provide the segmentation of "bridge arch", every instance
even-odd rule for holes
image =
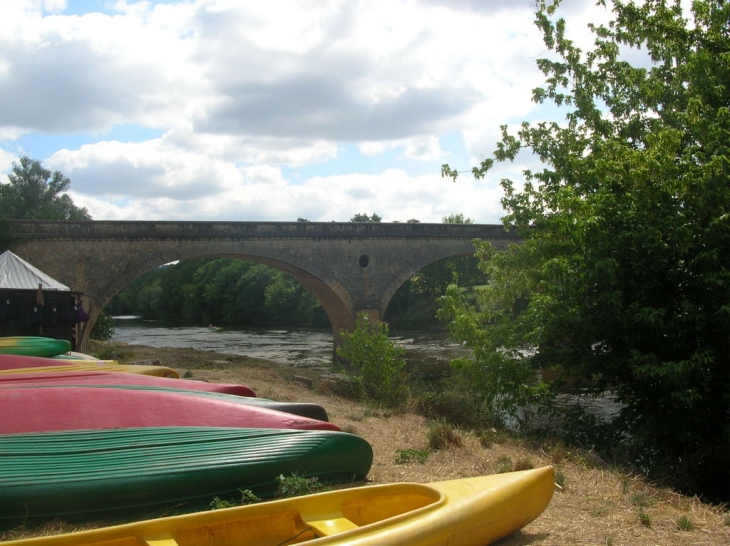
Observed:
[[[464,256],[472,256],[474,252],[473,243],[465,241],[462,249],[452,247],[447,251],[443,248],[434,248],[430,251],[409,262],[405,268],[396,275],[383,291],[381,305],[381,316],[383,315],[393,297],[399,288],[413,276],[426,266],[446,258]]]
[[[151,268],[143,261],[133,267],[137,270],[147,268],[144,272],[148,272],[157,267],[173,261],[200,258],[230,258],[259,263],[280,271],[292,277],[310,291],[321,304],[330,321],[334,332],[351,329],[352,325],[349,321],[349,309],[352,305],[348,292],[338,283],[327,283],[318,277],[315,272],[306,270],[292,264],[296,257],[290,256],[288,262],[285,257],[274,258],[252,254],[236,253],[219,253],[211,254],[208,250],[197,251],[189,247],[172,260],[166,261]],[[127,285],[119,287],[114,287],[115,291],[112,297]],[[109,302],[110,298],[101,305],[102,309]]]

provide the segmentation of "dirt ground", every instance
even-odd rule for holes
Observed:
[[[709,545],[730,545],[730,513],[726,507],[711,505],[651,485],[639,477],[625,474],[602,465],[586,453],[572,452],[561,446],[533,446],[494,432],[494,438],[485,440],[465,431],[457,431],[462,445],[431,452],[425,462],[397,463],[398,450],[428,450],[428,421],[422,417],[406,410],[397,412],[387,411],[329,394],[319,386],[318,373],[289,368],[268,362],[235,355],[225,355],[191,349],[163,349],[125,345],[119,348],[125,355],[123,362],[153,361],[175,369],[183,376],[197,380],[243,384],[253,389],[259,397],[285,401],[313,402],[322,405],[327,411],[331,421],[344,430],[364,437],[373,447],[374,461],[366,483],[426,482],[480,475],[516,469],[552,465],[563,488],[556,491],[550,504],[540,517],[520,531],[498,542],[499,546],[630,545],[692,546]],[[5,540],[19,537],[6,534]]]

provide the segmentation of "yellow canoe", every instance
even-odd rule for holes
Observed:
[[[88,359],[89,355],[80,354],[79,358],[68,354],[68,358],[45,358],[32,356],[0,354],[0,374],[11,373],[17,373],[75,371],[108,371],[134,373],[157,376],[179,378],[179,374],[174,369],[162,366],[150,365],[134,365],[120,364],[115,360],[108,360]]]
[[[62,364],[57,365],[7,369],[0,370],[0,375],[5,374],[50,372],[79,371],[122,372],[155,376],[179,378],[179,373],[173,369],[165,366],[147,365],[120,364],[114,360],[85,360],[64,360]]]
[[[444,545],[485,546],[520,529],[538,517],[549,503],[555,487],[552,466],[537,469],[425,484],[401,483],[347,489],[220,510],[175,516],[61,535],[47,536],[7,542],[8,546],[279,546],[303,543],[315,545],[430,546]]]

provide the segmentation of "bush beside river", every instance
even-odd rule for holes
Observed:
[[[122,362],[154,361],[177,370],[183,376],[198,380],[244,384],[254,389],[260,397],[286,401],[314,402],[326,407],[332,421],[346,431],[362,436],[373,446],[374,462],[366,484],[378,484],[407,481],[427,482],[549,465],[556,468],[556,480],[562,485],[544,513],[521,531],[499,542],[499,546],[553,546],[571,544],[622,545],[730,545],[730,514],[725,507],[707,504],[646,482],[643,478],[608,466],[590,451],[571,448],[557,442],[520,439],[494,430],[479,435],[430,421],[409,408],[393,411],[338,397],[321,387],[318,372],[293,368],[249,357],[189,349],[155,348],[114,343],[103,348],[118,353]],[[2,539],[9,540],[40,533],[67,532],[75,527],[57,523],[39,530],[21,529],[3,534]],[[98,354],[99,346],[92,346],[91,352]]]

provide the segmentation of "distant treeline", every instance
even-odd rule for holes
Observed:
[[[198,258],[164,266],[141,276],[116,295],[106,307],[105,312],[110,315],[138,315],[145,319],[175,324],[204,325],[208,324],[245,326],[274,325],[317,327],[327,327],[331,324],[320,303],[305,287],[288,275],[262,264],[229,258]],[[439,323],[435,316],[438,298],[450,283],[468,287],[485,283],[485,279],[474,258],[461,257],[444,259],[428,266],[412,277],[394,295],[384,318],[395,329],[438,327]]]

